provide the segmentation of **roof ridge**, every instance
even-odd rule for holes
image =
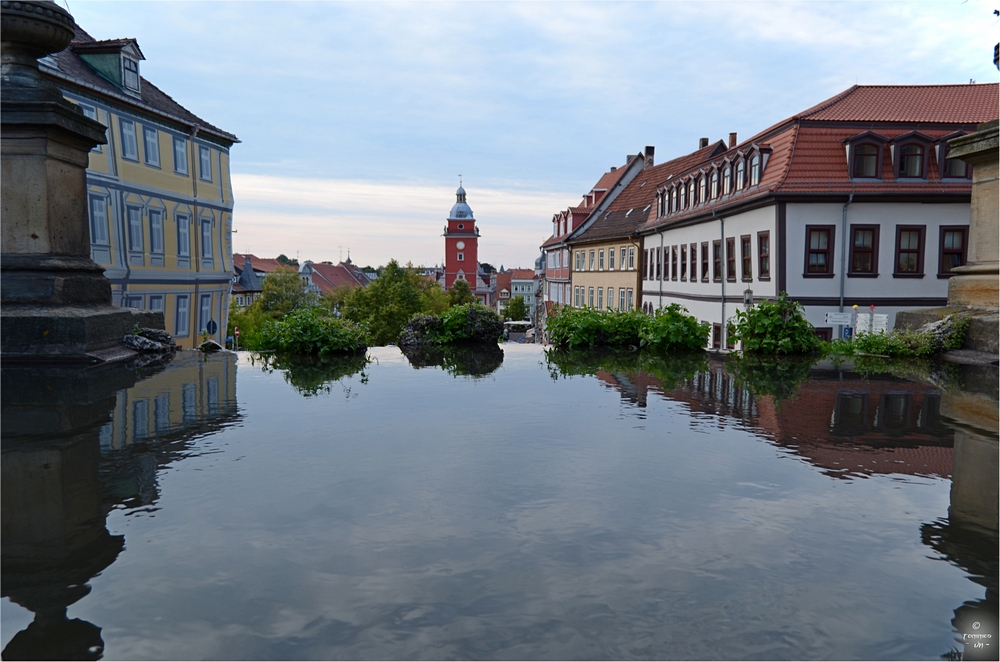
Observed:
[[[776,191],[782,187],[789,175],[791,169],[791,165],[796,152],[799,136],[799,124],[795,123],[792,127],[793,134],[792,143],[788,155],[783,174],[780,180],[771,190],[772,192]]]
[[[846,98],[858,90],[861,86],[855,84],[846,90],[825,101],[794,115],[790,119],[802,119],[826,109]]]

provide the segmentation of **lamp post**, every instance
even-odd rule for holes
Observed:
[[[752,308],[754,304],[754,295],[752,289],[748,287],[743,293],[744,297],[744,308],[748,309]]]

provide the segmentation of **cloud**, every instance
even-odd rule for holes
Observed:
[[[353,259],[361,264],[382,265],[390,259],[429,265],[442,262],[444,244],[441,235],[454,198],[454,188],[422,182],[377,182],[358,180],[283,177],[234,172],[233,185],[236,200],[234,250],[252,252],[261,256],[300,254],[301,259],[336,260],[351,246]],[[469,199],[482,234],[479,246],[479,259],[498,265],[530,267],[538,255],[538,245],[545,239],[552,213],[577,202],[578,194],[541,192],[504,187],[470,188]]]

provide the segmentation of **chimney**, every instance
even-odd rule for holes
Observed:
[[[732,131],[729,135],[729,147],[731,148],[736,146],[737,142],[737,133]]]
[[[699,139],[699,149],[702,149],[708,146],[709,142],[709,140],[707,137],[703,137]]]
[[[654,164],[654,146],[645,146],[645,167],[652,167]]]
[[[617,168],[616,166],[612,166],[610,169],[610,172],[614,172],[618,169]]]

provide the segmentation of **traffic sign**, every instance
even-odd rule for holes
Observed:
[[[213,320],[209,320],[206,326],[206,330],[209,335],[213,335],[217,332],[218,328],[217,323]]]
[[[235,327],[234,332],[235,337],[237,337],[237,339],[240,335],[240,331],[238,327]]]

